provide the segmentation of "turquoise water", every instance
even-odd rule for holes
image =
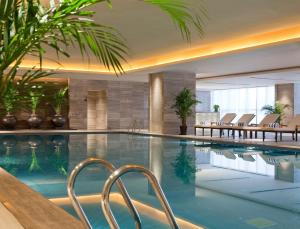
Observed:
[[[117,134],[76,134],[72,135],[51,135],[35,136],[31,135],[17,136],[9,135],[0,137],[0,166],[43,195],[48,198],[66,197],[66,179],[76,164],[87,157],[94,156],[106,159],[117,167],[127,164],[139,164],[151,169],[159,180],[163,189],[176,216],[195,224],[210,228],[276,228],[299,228],[300,222],[300,151],[280,150],[267,148],[184,140],[137,135]],[[108,175],[106,171],[98,166],[91,166],[80,174],[76,188],[76,195],[99,194]],[[134,199],[157,208],[161,209],[146,178],[139,174],[128,174],[123,179],[130,194]],[[108,227],[103,217],[98,203],[83,205],[94,227]],[[134,224],[127,211],[123,207],[113,204],[113,210],[121,228],[134,228]],[[142,219],[147,228],[169,228],[147,215],[142,215]],[[60,206],[75,215],[70,205]]]

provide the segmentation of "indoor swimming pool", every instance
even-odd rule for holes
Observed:
[[[150,169],[158,179],[177,218],[185,228],[209,228],[213,229],[236,228],[272,228],[276,229],[289,228],[299,228],[300,222],[300,151],[253,146],[228,144],[213,142],[182,140],[174,138],[157,137],[142,135],[110,133],[106,134],[34,135],[12,135],[0,136],[0,166],[26,184],[75,216],[77,216],[68,200],[66,187],[68,175],[77,164],[88,157],[99,157],[107,160],[117,167],[128,164],[138,164]],[[102,213],[100,204],[102,187],[109,174],[102,166],[95,165],[87,167],[79,176],[75,188],[85,211],[94,228],[109,228]],[[125,185],[140,213],[144,228],[169,228],[160,210],[162,209],[147,179],[140,174],[129,173],[122,178]],[[134,223],[115,188],[111,197],[112,209],[121,228],[135,228]]]

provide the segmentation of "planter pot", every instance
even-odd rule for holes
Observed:
[[[56,127],[63,127],[66,122],[66,120],[62,115],[56,114],[52,119],[51,121],[55,128]]]
[[[42,143],[43,139],[42,140],[41,136],[37,135],[30,135],[27,140],[27,142],[31,148],[35,148],[37,147]]]
[[[10,148],[14,147],[17,143],[17,140],[15,136],[8,135],[6,136],[5,136],[1,139],[2,143],[2,145],[6,148]]]
[[[31,128],[39,128],[42,123],[43,119],[42,121],[42,118],[35,114],[31,114],[30,118],[27,120],[28,123]]]
[[[187,133],[187,126],[180,126],[180,135],[186,135]]]
[[[51,139],[51,142],[56,146],[61,146],[65,144],[66,144],[67,141],[64,135],[53,135]]]
[[[7,129],[14,129],[17,123],[17,120],[15,116],[10,114],[8,114],[2,118],[2,123],[6,130]]]

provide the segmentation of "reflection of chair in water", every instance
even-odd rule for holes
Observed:
[[[259,154],[262,159],[268,164],[273,165],[277,165],[281,163],[282,162],[290,162],[295,164],[295,162],[299,164],[298,160],[297,159],[297,155],[277,155],[279,156],[273,155]]]
[[[237,159],[236,158],[236,155],[235,157],[234,153],[227,151],[223,152],[219,151],[220,152],[214,152],[218,155],[222,155],[227,158],[233,160]]]
[[[133,118],[131,124],[129,125],[128,132],[138,132],[136,131],[141,132],[142,126],[143,128],[142,121],[137,119]]]
[[[253,158],[252,153],[240,153],[242,154],[238,154],[238,157],[243,159],[244,161],[253,162],[255,161],[254,156]]]

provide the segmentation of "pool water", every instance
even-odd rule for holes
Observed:
[[[62,135],[30,135],[16,136],[12,135],[0,136],[0,166],[49,199],[54,199],[66,197],[66,182],[68,176],[76,164],[88,157],[98,157],[108,160],[117,167],[127,164],[138,164],[151,169],[159,181],[176,216],[194,224],[207,228],[253,228],[272,228],[276,229],[289,228],[299,228],[300,222],[300,152],[296,151],[210,142],[194,141],[138,135],[120,134],[84,134]],[[108,174],[101,166],[95,165],[87,168],[79,176],[75,187],[77,195],[91,195],[100,193]],[[133,199],[158,209],[161,208],[146,178],[139,174],[127,174],[123,179],[127,189]],[[103,217],[99,203],[88,203],[83,206],[94,227],[109,228]],[[121,228],[134,228],[134,224],[125,208],[113,203],[113,211]],[[142,220],[146,228],[168,228],[165,224],[158,222],[150,216],[141,212]],[[76,215],[69,204],[61,204],[63,208],[71,214]]]

